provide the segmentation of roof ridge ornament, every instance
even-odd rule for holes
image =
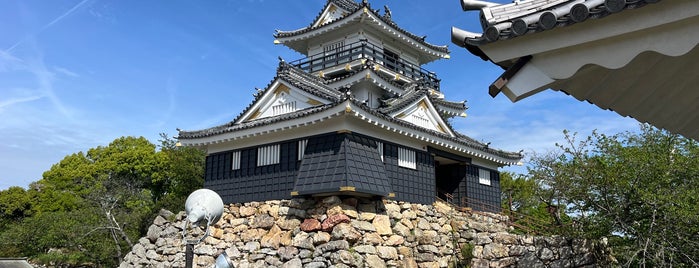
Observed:
[[[389,20],[387,21],[392,21],[392,18],[391,11],[387,5],[384,5],[384,19]],[[424,41],[424,38],[423,39]]]

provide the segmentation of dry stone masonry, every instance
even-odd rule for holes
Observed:
[[[320,199],[299,199],[227,205],[222,219],[211,228],[211,235],[194,247],[194,264],[198,267],[212,267],[216,257],[225,251],[236,267],[462,267],[467,263],[474,267],[594,267],[605,257],[599,243],[555,237],[535,237],[508,233],[507,217],[496,214],[458,211],[440,201],[431,206],[384,200],[368,200],[351,197],[342,199],[336,195]],[[186,218],[183,212],[176,214],[163,210],[150,227],[146,237],[141,238],[122,262],[121,267],[185,267],[185,246],[181,237]],[[463,259],[467,255],[472,255],[471,259]]]

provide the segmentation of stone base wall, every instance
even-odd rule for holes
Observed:
[[[210,235],[194,247],[194,267],[212,267],[216,257],[225,252],[237,268],[254,267],[464,267],[469,264],[473,267],[594,267],[601,258],[596,244],[585,241],[567,239],[560,237],[537,237],[508,234],[507,217],[498,214],[461,212],[439,201],[432,206],[385,200],[369,200],[332,196],[321,199],[301,199],[233,204],[226,206],[223,218],[210,229]],[[146,237],[141,238],[119,267],[185,267],[185,246],[182,236],[186,214],[162,211],[150,227]],[[201,228],[188,228],[187,233],[195,237],[203,233]],[[473,255],[469,261],[463,255]],[[469,252],[461,253],[464,246]]]

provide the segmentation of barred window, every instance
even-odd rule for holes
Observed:
[[[231,166],[231,170],[238,170],[240,169],[241,161],[241,153],[240,151],[236,151],[232,153],[231,157],[232,161]]]
[[[398,150],[398,164],[399,166],[407,168],[416,169],[416,152],[412,150],[399,147]]]
[[[490,186],[491,184],[491,172],[488,170],[479,168],[479,183],[483,185],[487,185]]]
[[[281,161],[279,160],[280,154],[280,144],[276,144],[267,146],[259,147],[257,153],[257,166],[261,166],[277,164]]]
[[[304,155],[305,155],[305,149],[307,145],[308,141],[307,139],[303,139],[305,140],[300,140],[298,143],[298,160],[302,160]]]
[[[377,148],[382,162],[383,160],[384,162],[384,152],[383,143],[381,142],[377,142]]]

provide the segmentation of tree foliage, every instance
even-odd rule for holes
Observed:
[[[608,236],[620,265],[635,267],[673,266],[682,267],[696,267],[699,263],[699,208],[696,204],[699,198],[699,146],[696,142],[643,124],[639,133],[627,132],[611,136],[595,133],[583,140],[577,140],[575,134],[564,132],[566,143],[558,145],[558,151],[533,157],[526,179],[536,183],[536,197],[548,207],[559,208],[551,213],[558,232],[565,235],[595,239]]]
[[[0,256],[14,257],[21,256],[30,257],[36,261],[54,266],[80,266],[115,267],[137,240],[145,234],[147,226],[159,209],[164,208],[179,211],[183,206],[184,200],[191,191],[202,187],[205,153],[199,149],[175,146],[175,141],[163,134],[160,148],[142,137],[120,137],[106,146],[101,146],[67,156],[44,173],[42,179],[31,184],[29,191],[17,186],[0,192],[0,228]]]

